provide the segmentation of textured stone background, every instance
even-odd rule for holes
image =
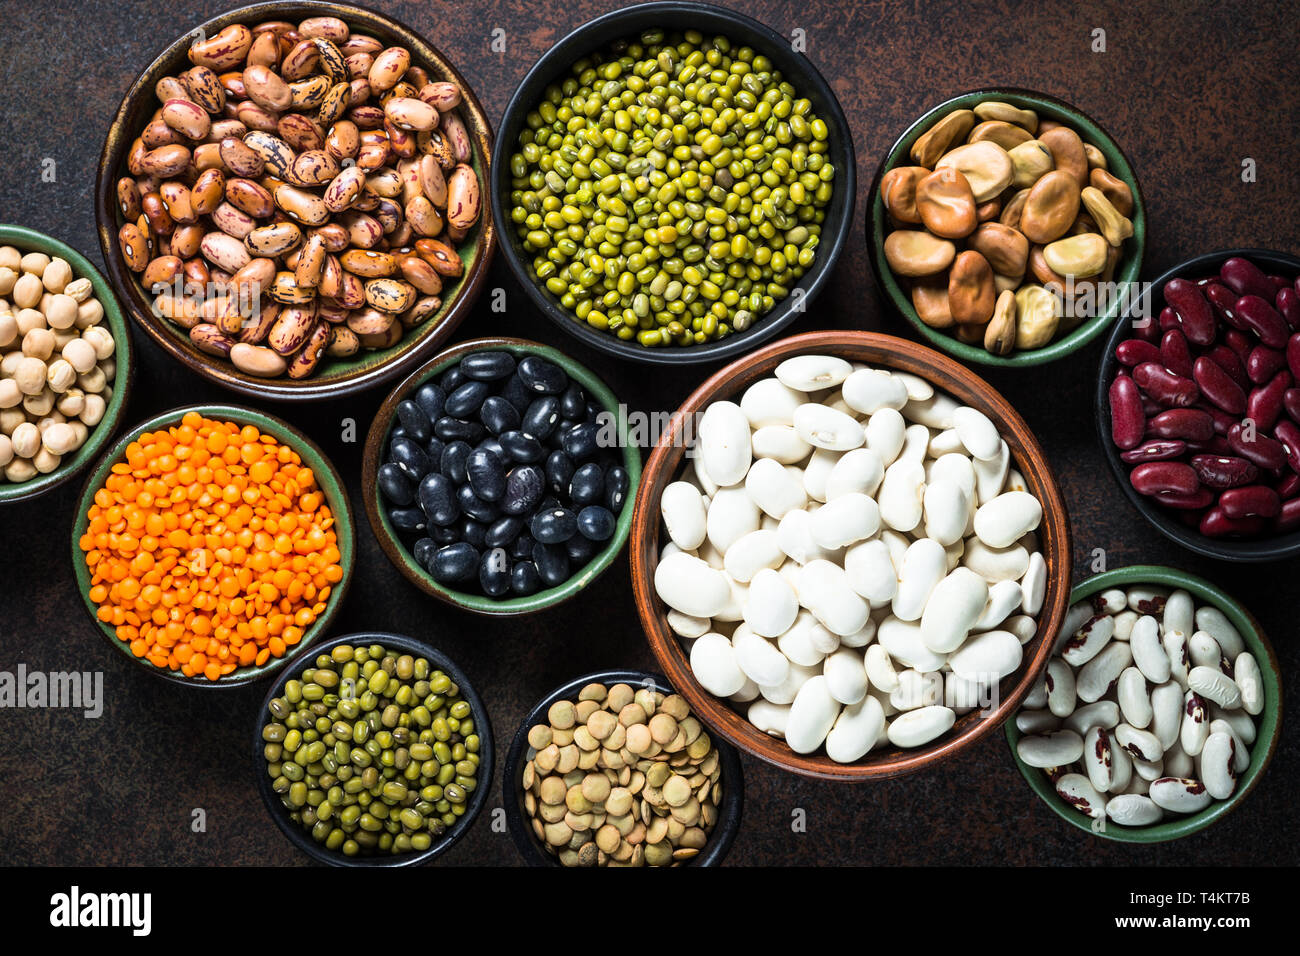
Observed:
[[[991,84],[1033,87],[1072,101],[1106,126],[1136,166],[1148,203],[1147,277],[1198,252],[1248,244],[1300,253],[1299,120],[1294,12],[1279,5],[1206,2],[924,3],[726,0],[782,32],[806,30],[809,59],[830,79],[851,122],[859,160],[858,223],[874,164],[914,116],[951,94]],[[128,666],[99,639],[74,589],[68,539],[78,481],[42,499],[0,511],[0,668],[104,670],[108,707],[98,722],[62,711],[0,711],[0,863],[305,863],[275,828],[257,796],[246,752],[261,688],[206,694],[173,687]],[[999,734],[939,770],[890,783],[853,788],[803,781],[746,759],[746,819],[728,861],[734,864],[1251,864],[1298,862],[1292,788],[1300,781],[1296,736],[1288,726],[1270,770],[1244,808],[1211,831],[1170,845],[1134,848],[1092,838],[1060,822],[1023,783]],[[93,173],[109,118],[136,73],[171,39],[226,8],[216,0],[123,3],[44,0],[37,15],[8,16],[0,44],[7,79],[0,87],[0,219],[52,233],[100,263],[92,212]],[[549,688],[598,667],[653,665],[633,611],[625,559],[578,599],[558,611],[511,624],[489,624],[427,600],[390,567],[361,518],[357,574],[336,630],[388,629],[426,638],[460,661],[487,702],[501,754],[523,715]],[[1056,468],[1074,520],[1076,581],[1093,549],[1105,549],[1110,567],[1139,562],[1168,563],[1215,579],[1254,610],[1275,641],[1291,693],[1300,659],[1295,623],[1296,561],[1260,567],[1203,562],[1169,544],[1139,518],[1116,487],[1097,446],[1092,403],[1099,345],[1068,361],[1035,371],[988,376],[1034,425]],[[495,123],[526,69],[551,43],[612,5],[591,0],[424,3],[374,1],[426,35],[463,69]],[[634,408],[674,408],[707,370],[665,372],[609,361],[578,347],[527,308],[500,263],[493,282],[512,290],[508,318],[481,309],[460,328],[461,338],[496,332],[530,336],[561,346],[592,367]],[[873,289],[859,224],[823,297],[792,331],[841,326],[907,334]],[[359,517],[360,445],[340,442],[340,420],[351,416],[365,429],[383,396],[378,392],[353,400],[279,411],[319,441],[344,474]],[[128,422],[185,401],[233,398],[182,370],[137,334],[142,363]],[[518,863],[508,836],[493,832],[485,816],[445,860],[459,865]],[[208,833],[189,832],[190,810],[206,809]],[[1242,158],[1258,161],[1258,183],[1240,182]],[[506,30],[507,53],[489,51],[489,31]],[[807,833],[791,834],[792,809],[807,810]],[[1090,52],[1092,29],[1106,30],[1107,53]],[[56,183],[39,175],[47,157],[57,163]],[[500,765],[490,806],[499,806]]]

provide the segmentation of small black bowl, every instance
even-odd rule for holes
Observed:
[[[282,694],[288,681],[297,678],[308,664],[302,659],[279,675],[261,705],[254,725],[252,754],[258,789],[267,808],[278,827],[298,849],[320,862],[339,867],[384,868],[413,866],[430,862],[452,847],[468,830],[486,803],[491,788],[494,764],[493,736],[486,708],[461,669],[445,655],[428,644],[406,636],[383,632],[357,632],[336,637],[312,646],[311,661],[341,644],[364,645],[379,644],[390,649],[397,649],[425,659],[449,675],[459,688],[462,698],[469,703],[480,741],[480,764],[477,785],[470,797],[466,814],[426,850],[399,854],[347,857],[343,853],[327,849],[312,839],[309,832],[290,820],[277,794],[272,790],[263,749],[262,729],[268,722],[269,702]]]
[[[631,670],[616,669],[591,673],[577,678],[551,691],[532,709],[516,731],[507,754],[502,787],[502,800],[511,837],[527,865],[535,867],[561,866],[558,860],[539,844],[526,819],[521,783],[522,769],[528,749],[527,735],[530,728],[543,720],[550,706],[559,699],[575,699],[583,687],[594,682],[608,686],[619,683],[671,692],[671,686],[662,675]],[[740,759],[736,750],[709,727],[704,725],[720,757],[724,795],[718,819],[703,851],[687,865],[713,867],[721,865],[739,830],[743,808],[743,775]]]
[[[663,0],[616,10],[581,25],[545,53],[523,78],[510,100],[497,133],[489,188],[493,219],[500,226],[502,256],[535,307],[559,327],[599,351],[620,358],[652,364],[688,364],[729,360],[774,337],[797,318],[825,285],[850,233],[856,196],[856,162],[851,130],[832,88],[807,58],[791,50],[789,40],[752,18],[732,10],[688,0]],[[749,45],[768,58],[802,97],[806,97],[829,128],[829,157],[835,168],[834,191],[826,213],[815,261],[788,296],[746,330],[711,343],[685,347],[648,348],[596,330],[576,318],[533,277],[529,258],[515,232],[506,207],[511,189],[510,159],[528,114],[542,98],[547,86],[568,75],[573,63],[613,42],[653,27],[726,35],[736,45]]]
[[[1110,334],[1102,354],[1095,402],[1098,433],[1101,445],[1112,472],[1125,495],[1144,518],[1170,540],[1201,556],[1227,561],[1258,562],[1278,560],[1300,554],[1300,531],[1255,539],[1211,538],[1178,520],[1175,511],[1157,505],[1134,489],[1129,480],[1130,466],[1121,460],[1120,451],[1111,439],[1109,389],[1119,366],[1114,352],[1119,343],[1132,336],[1133,308],[1141,304],[1155,322],[1159,315],[1165,283],[1175,278],[1196,279],[1216,274],[1227,259],[1235,257],[1246,258],[1265,270],[1300,276],[1300,258],[1290,254],[1265,249],[1241,248],[1202,254],[1179,263],[1148,284],[1137,301],[1126,308]],[[1142,298],[1149,297],[1149,309]]]

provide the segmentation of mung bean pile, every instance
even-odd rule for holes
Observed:
[[[539,280],[579,322],[647,347],[691,346],[747,329],[785,297],[814,261],[836,170],[827,157],[828,127],[765,55],[692,30],[676,36],[655,29],[574,64],[571,77],[547,88],[544,100],[530,114],[512,159],[511,218]]]
[[[262,729],[268,773],[291,819],[327,848],[352,857],[426,850],[465,814],[478,777],[480,740],[471,706],[451,677],[425,659],[379,645],[357,646],[342,644],[320,655],[269,704],[271,719]]]

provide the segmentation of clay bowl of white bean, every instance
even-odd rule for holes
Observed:
[[[1016,763],[1032,789],[1064,820],[1098,836],[1123,842],[1156,843],[1190,835],[1216,823],[1241,804],[1258,783],[1278,744],[1282,710],[1280,671],[1276,654],[1256,619],[1233,598],[1205,579],[1164,566],[1130,566],[1095,575],[1075,588],[1046,670],[1005,730]]]
[[[130,86],[110,127],[99,162],[95,198],[98,233],[108,275],[134,321],[171,357],[225,388],[260,399],[307,402],[353,394],[402,376],[422,364],[452,335],[483,289],[497,234],[480,196],[490,170],[491,126],[471,88],[449,60],[413,30],[387,15],[334,2],[255,3],[185,27]]]
[[[1067,514],[1055,477],[1029,427],[1004,398],[967,368],[917,343],[868,332],[814,332],[783,340],[720,370],[688,397],[660,438],[644,471],[633,520],[630,553],[635,600],[653,652],[671,683],[714,732],[769,763],[806,776],[844,782],[896,777],[935,765],[988,735],[1013,713],[1044,670],[1068,601],[1071,546]]]
[[[107,281],[80,253],[56,239],[20,226],[0,225],[0,506],[37,497],[64,483],[97,457],[120,424],[127,402],[135,366],[127,323]]]

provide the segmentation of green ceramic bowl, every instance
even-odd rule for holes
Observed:
[[[1134,565],[1095,575],[1073,589],[1070,598],[1072,605],[1108,588],[1153,585],[1185,589],[1198,603],[1211,605],[1221,610],[1236,628],[1259,665],[1265,694],[1265,707],[1257,719],[1257,737],[1251,748],[1250,765],[1239,777],[1236,789],[1228,800],[1215,802],[1199,813],[1171,818],[1147,827],[1126,827],[1107,820],[1105,829],[1093,829],[1093,821],[1062,801],[1044,772],[1026,764],[1018,757],[1017,746],[1021,736],[1013,719],[1005,723],[1005,732],[1015,763],[1030,786],[1058,816],[1079,829],[1116,841],[1135,843],[1159,843],[1190,835],[1210,826],[1238,807],[1255,787],[1273,755],[1279,741],[1282,712],[1282,690],[1279,664],[1275,652],[1255,618],[1228,594],[1204,579],[1170,567],[1151,565]]]
[[[527,614],[564,603],[593,582],[614,560],[628,539],[641,472],[640,450],[628,440],[625,418],[619,414],[619,401],[597,375],[557,349],[527,340],[511,338],[482,338],[460,343],[445,351],[400,383],[382,404],[368,433],[363,462],[363,498],[369,522],[387,557],[411,582],[428,594],[451,605],[482,615],[505,617]],[[405,541],[393,527],[380,500],[376,479],[395,422],[396,406],[426,382],[457,363],[471,352],[505,350],[517,356],[538,355],[562,367],[571,379],[579,383],[594,400],[617,417],[624,466],[629,476],[629,489],[613,535],[605,547],[561,585],[524,597],[493,599],[481,594],[450,589],[436,581],[414,558]]]
[[[963,361],[989,366],[1019,368],[1056,361],[1078,351],[1108,328],[1121,311],[1122,297],[1113,297],[1104,310],[1089,318],[1066,335],[1039,349],[1012,352],[1009,356],[996,356],[979,345],[964,344],[945,331],[932,329],[919,319],[908,292],[901,286],[884,258],[886,214],[880,194],[880,182],[885,173],[896,166],[910,164],[910,146],[937,120],[954,110],[967,108],[991,98],[1036,111],[1039,115],[1073,127],[1085,141],[1099,148],[1107,160],[1109,172],[1129,185],[1134,197],[1133,236],[1127,240],[1113,280],[1120,289],[1138,281],[1144,253],[1146,224],[1144,200],[1132,166],[1121,149],[1097,122],[1078,109],[1047,94],[1016,88],[987,88],[964,93],[940,103],[916,120],[897,140],[880,163],[868,193],[866,228],[871,265],[878,286],[884,290],[894,307],[929,344]]]
[[[259,411],[234,405],[209,404],[180,407],[163,412],[133,427],[120,438],[97,464],[87,480],[75,513],[71,539],[72,561],[78,589],[95,627],[116,652],[135,665],[160,678],[190,687],[203,688],[230,688],[249,684],[273,674],[299,658],[328,630],[340,610],[351,580],[355,558],[355,530],[354,519],[343,482],[333,464],[311,440],[284,421]],[[271,658],[265,665],[240,667],[214,681],[187,677],[179,671],[161,669],[134,655],[127,644],[117,638],[113,628],[97,620],[97,606],[89,599],[90,575],[79,542],[88,525],[88,512],[95,494],[103,485],[113,465],[123,460],[127,447],[143,433],[177,425],[188,412],[255,427],[298,452],[304,463],[312,469],[333,513],[343,576],[332,592],[325,611],[306,632],[300,642],[279,659]]]
[[[67,481],[94,459],[120,425],[128,400],[134,373],[135,357],[126,320],[108,282],[88,260],[73,248],[44,234],[20,226],[0,224],[0,245],[12,245],[26,252],[33,251],[65,259],[71,266],[76,278],[90,278],[95,296],[104,308],[104,321],[115,339],[116,374],[112,385],[113,393],[102,419],[90,432],[84,445],[54,471],[20,484],[13,484],[0,477],[0,505],[35,498]]]

